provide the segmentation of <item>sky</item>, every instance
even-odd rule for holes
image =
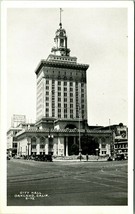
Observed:
[[[71,50],[70,56],[76,56],[78,64],[79,63],[89,64],[89,68],[87,71],[87,93],[88,125],[101,125],[106,126],[110,124],[119,124],[121,121],[124,125],[128,125],[128,40],[127,17],[127,8],[115,8],[63,8],[62,17],[62,23],[63,27],[66,31],[68,38],[68,46]],[[36,76],[35,72],[36,68],[42,59],[46,59],[51,52],[51,49],[54,45],[54,39],[56,30],[59,28],[59,8],[9,8],[7,11],[7,93],[7,117],[8,129],[11,124],[11,118],[13,114],[19,114],[26,115],[27,119],[27,122],[34,122],[36,119]]]

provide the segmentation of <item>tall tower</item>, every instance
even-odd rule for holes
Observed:
[[[51,51],[51,53],[46,60],[42,60],[39,64],[35,72],[37,76],[37,101],[36,118],[38,127],[48,127],[50,124],[50,128],[54,122],[59,121],[59,127],[62,128],[68,127],[74,128],[78,126],[78,119],[82,125],[87,122],[87,91],[86,75],[86,71],[90,65],[85,64],[81,64],[77,63],[77,57],[70,57],[70,50],[68,47],[68,41],[65,29],[63,29],[61,21],[61,10],[60,12],[60,22],[59,27],[56,31],[54,41],[54,46]]]

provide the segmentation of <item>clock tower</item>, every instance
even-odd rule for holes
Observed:
[[[51,53],[46,60],[42,60],[37,68],[35,72],[37,76],[37,125],[42,128],[48,126],[48,121],[50,121],[50,126],[55,125],[59,128],[71,127],[78,128],[78,120],[80,122],[82,129],[85,123],[86,126],[87,120],[87,90],[86,75],[86,71],[90,65],[77,63],[77,58],[73,56],[70,56],[70,50],[68,47],[68,42],[67,38],[66,31],[62,26],[62,24],[60,21],[59,27],[56,31],[54,41],[54,45],[52,49],[51,48]]]

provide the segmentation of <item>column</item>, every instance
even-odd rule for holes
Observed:
[[[66,137],[66,156],[68,156],[68,137]]]
[[[27,146],[28,150],[28,156],[31,155],[31,138],[29,137],[27,138],[28,144],[27,142],[28,148]]]
[[[37,138],[36,143],[37,141],[36,150],[36,154],[39,155],[40,153],[40,138]]]
[[[102,155],[102,141],[100,137],[99,140],[99,147],[100,151],[99,155]]]
[[[58,154],[58,147],[57,138],[56,137],[52,140],[54,141],[53,148],[53,154],[57,156]]]
[[[45,140],[45,154],[48,154],[48,150],[49,142],[48,136]]]
[[[63,156],[64,156],[64,137],[58,137],[58,155]]]
[[[106,147],[106,151],[108,152],[106,152],[110,157],[111,155],[111,153],[110,144],[107,144]]]
[[[18,142],[17,147],[17,155],[20,155],[20,142]]]

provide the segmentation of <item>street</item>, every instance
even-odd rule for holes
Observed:
[[[123,161],[97,162],[75,161],[47,162],[41,162],[29,160],[13,159],[8,161],[7,166],[7,206],[68,206],[70,205],[74,206],[104,205],[127,205],[127,161]]]

